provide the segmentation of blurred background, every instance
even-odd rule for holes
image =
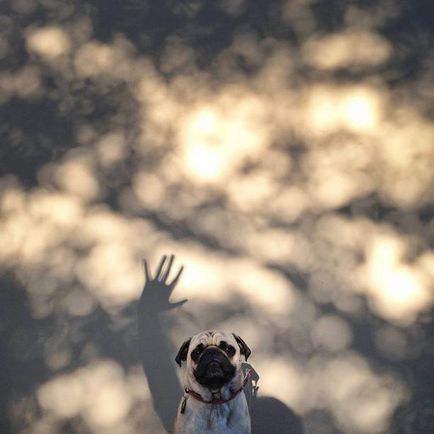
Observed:
[[[161,253],[175,253],[186,269],[170,300],[188,299],[187,304],[161,313],[161,331],[168,339],[172,360],[183,340],[205,328],[220,328],[238,333],[252,348],[251,362],[260,375],[260,395],[276,398],[299,418],[304,434],[434,433],[434,250],[434,3],[428,0],[277,0],[272,2],[237,0],[4,0],[0,2],[0,285],[0,433],[10,434],[96,433],[101,434],[164,433],[139,358],[135,308],[144,282],[142,258],[146,257],[155,268]]]

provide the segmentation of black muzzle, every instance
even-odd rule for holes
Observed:
[[[225,354],[216,347],[211,346],[204,351],[201,356],[194,371],[194,375],[199,384],[211,389],[219,389],[234,377],[236,369],[230,362]]]

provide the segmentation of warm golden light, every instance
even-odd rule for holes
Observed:
[[[265,145],[263,131],[253,127],[254,122],[261,116],[262,107],[258,101],[248,94],[241,94],[238,99],[235,91],[233,96],[229,90],[228,95],[224,94],[214,102],[214,106],[205,105],[194,110],[190,116],[186,116],[180,130],[181,162],[188,177],[192,178],[198,182],[213,183],[220,182],[228,176],[232,175],[235,170],[247,159],[258,154]]]
[[[385,30],[400,12],[391,2],[380,2],[372,14],[353,5],[343,8],[332,30],[317,18],[324,12],[309,0],[288,0],[266,17],[281,17],[288,29],[262,27],[236,25],[227,40],[212,39],[214,26],[202,27],[197,16],[206,2],[172,2],[175,21],[191,20],[186,32],[148,34],[148,30],[125,26],[124,14],[135,13],[136,1],[119,8],[120,17],[104,28],[105,13],[93,8],[75,11],[74,2],[13,0],[11,17],[0,16],[0,58],[6,65],[0,76],[0,101],[5,107],[4,135],[5,163],[0,180],[0,272],[12,282],[3,289],[18,297],[27,325],[17,314],[17,330],[10,343],[13,356],[43,364],[44,375],[16,394],[10,413],[13,424],[25,416],[24,434],[56,434],[67,422],[96,434],[136,434],[139,426],[155,434],[162,434],[149,385],[135,359],[138,344],[134,313],[144,280],[143,257],[154,265],[162,254],[174,252],[186,269],[166,304],[188,299],[186,303],[162,314],[168,348],[176,348],[186,337],[209,327],[238,332],[252,347],[252,365],[260,372],[260,394],[278,398],[305,422],[320,412],[330,421],[327,432],[375,434],[388,431],[414,386],[399,370],[411,356],[418,360],[424,326],[432,320],[434,266],[432,213],[434,176],[434,124],[431,119],[433,71],[427,55],[408,70],[402,67],[414,40],[426,45],[426,35],[395,42]],[[224,21],[227,14],[237,24],[250,14],[244,0],[224,0],[215,5]],[[116,351],[104,347],[111,338],[132,351],[118,363]],[[51,335],[43,330],[32,345],[27,345],[32,325],[48,324]],[[14,40],[16,29],[21,29],[24,40]],[[359,348],[360,337],[365,338],[367,351]]]
[[[311,64],[321,69],[328,70],[343,68],[357,68],[380,65],[388,60],[392,53],[392,49],[390,44],[387,40],[376,33],[372,32],[361,31],[356,28],[351,28],[342,32],[319,38],[308,41],[303,48],[303,52],[306,62]]]
[[[346,120],[351,127],[355,129],[370,129],[376,126],[377,118],[377,110],[375,106],[375,102],[369,94],[357,94],[351,95],[346,98],[343,103]]]
[[[296,295],[292,287],[276,273],[265,270],[258,264],[253,261],[243,259],[228,261],[217,255],[213,255],[202,249],[185,247],[178,249],[178,255],[187,258],[191,265],[185,273],[183,286],[175,291],[174,298],[190,298],[197,301],[206,301],[216,303],[226,303],[235,297],[239,297],[247,301],[257,308],[274,315],[278,315],[278,321],[282,321],[285,315],[289,314],[294,307]],[[240,276],[237,281],[233,281],[232,275]]]
[[[131,395],[127,384],[119,366],[113,362],[107,361],[101,361],[79,369],[71,374],[59,375],[41,386],[37,393],[39,402],[43,408],[50,411],[60,419],[71,418],[80,414],[93,430],[112,427],[126,416],[131,406]]]
[[[68,54],[71,49],[71,42],[68,33],[62,28],[54,26],[49,26],[32,29],[27,35],[27,45],[29,50],[38,54],[48,60],[54,60],[60,56]]]
[[[312,89],[308,96],[308,107],[309,119],[317,131],[317,134],[330,133],[341,129],[345,129],[356,132],[372,132],[377,125],[380,117],[380,109],[379,96],[376,90],[363,86],[346,87],[338,88],[321,86]]]
[[[369,261],[366,266],[367,282],[373,297],[373,305],[381,314],[390,319],[399,322],[408,323],[414,321],[419,313],[428,307],[434,300],[434,296],[428,285],[429,279],[419,268],[407,266],[402,260],[404,245],[399,240],[385,236],[376,238],[370,247]]]

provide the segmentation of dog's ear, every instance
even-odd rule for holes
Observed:
[[[190,337],[189,339],[184,342],[181,346],[175,359],[176,363],[181,367],[182,363],[182,361],[186,361],[187,357],[188,350],[191,339]]]
[[[242,338],[237,335],[233,333],[233,335],[237,343],[240,348],[241,354],[244,355],[246,362],[251,353],[251,351],[247,344],[246,344]]]

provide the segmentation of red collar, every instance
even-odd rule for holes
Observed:
[[[218,399],[214,398],[209,401],[204,400],[200,394],[194,391],[187,388],[185,388],[185,392],[186,394],[191,396],[195,399],[203,403],[208,404],[218,405],[226,403],[234,399],[243,389],[247,383],[252,373],[252,369],[249,369],[246,374],[242,384],[240,388],[231,394],[231,396],[227,399]],[[187,398],[186,396],[185,399]]]

